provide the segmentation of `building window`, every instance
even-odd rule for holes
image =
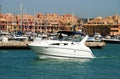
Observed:
[[[111,30],[111,32],[118,32],[118,30]]]
[[[114,26],[114,28],[118,28],[118,26]]]

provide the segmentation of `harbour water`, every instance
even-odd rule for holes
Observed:
[[[37,56],[33,51],[29,50],[0,50],[0,79],[120,79],[120,44],[107,44],[106,46],[101,49],[92,49],[93,52],[96,57],[95,59],[66,59],[60,60],[54,59],[48,60],[41,60],[37,59]]]

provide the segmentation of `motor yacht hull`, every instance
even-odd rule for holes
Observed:
[[[74,45],[62,46],[39,46],[29,45],[30,48],[37,53],[37,54],[40,59],[45,58],[60,58],[58,59],[65,58],[94,58],[94,57],[90,49],[87,47],[83,45],[81,46],[77,45],[79,46]]]
[[[56,38],[54,39],[43,39],[36,41],[35,41],[32,43],[27,45],[36,53],[37,53],[39,58],[94,58],[94,54],[93,56],[92,52],[89,47],[88,47],[84,44],[88,37],[87,35],[82,34],[78,32],[66,31],[59,31],[57,36],[56,34],[57,40]],[[62,38],[60,37],[62,34]]]

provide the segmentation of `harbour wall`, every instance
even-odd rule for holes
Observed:
[[[0,49],[31,49],[26,45],[32,42],[28,41],[8,41],[6,42],[0,41]],[[85,45],[91,48],[101,48],[105,46],[106,46],[105,42],[85,42]]]

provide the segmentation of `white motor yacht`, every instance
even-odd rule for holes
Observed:
[[[33,43],[27,44],[35,53],[37,53],[39,58],[41,59],[42,57],[42,59],[45,58],[59,58],[59,59],[63,58],[61,59],[66,58],[94,58],[94,56],[90,48],[88,47],[84,44],[88,37],[88,36],[79,32],[67,31],[60,31],[56,34],[58,35],[53,36],[52,39],[42,39],[35,41],[31,42]]]

